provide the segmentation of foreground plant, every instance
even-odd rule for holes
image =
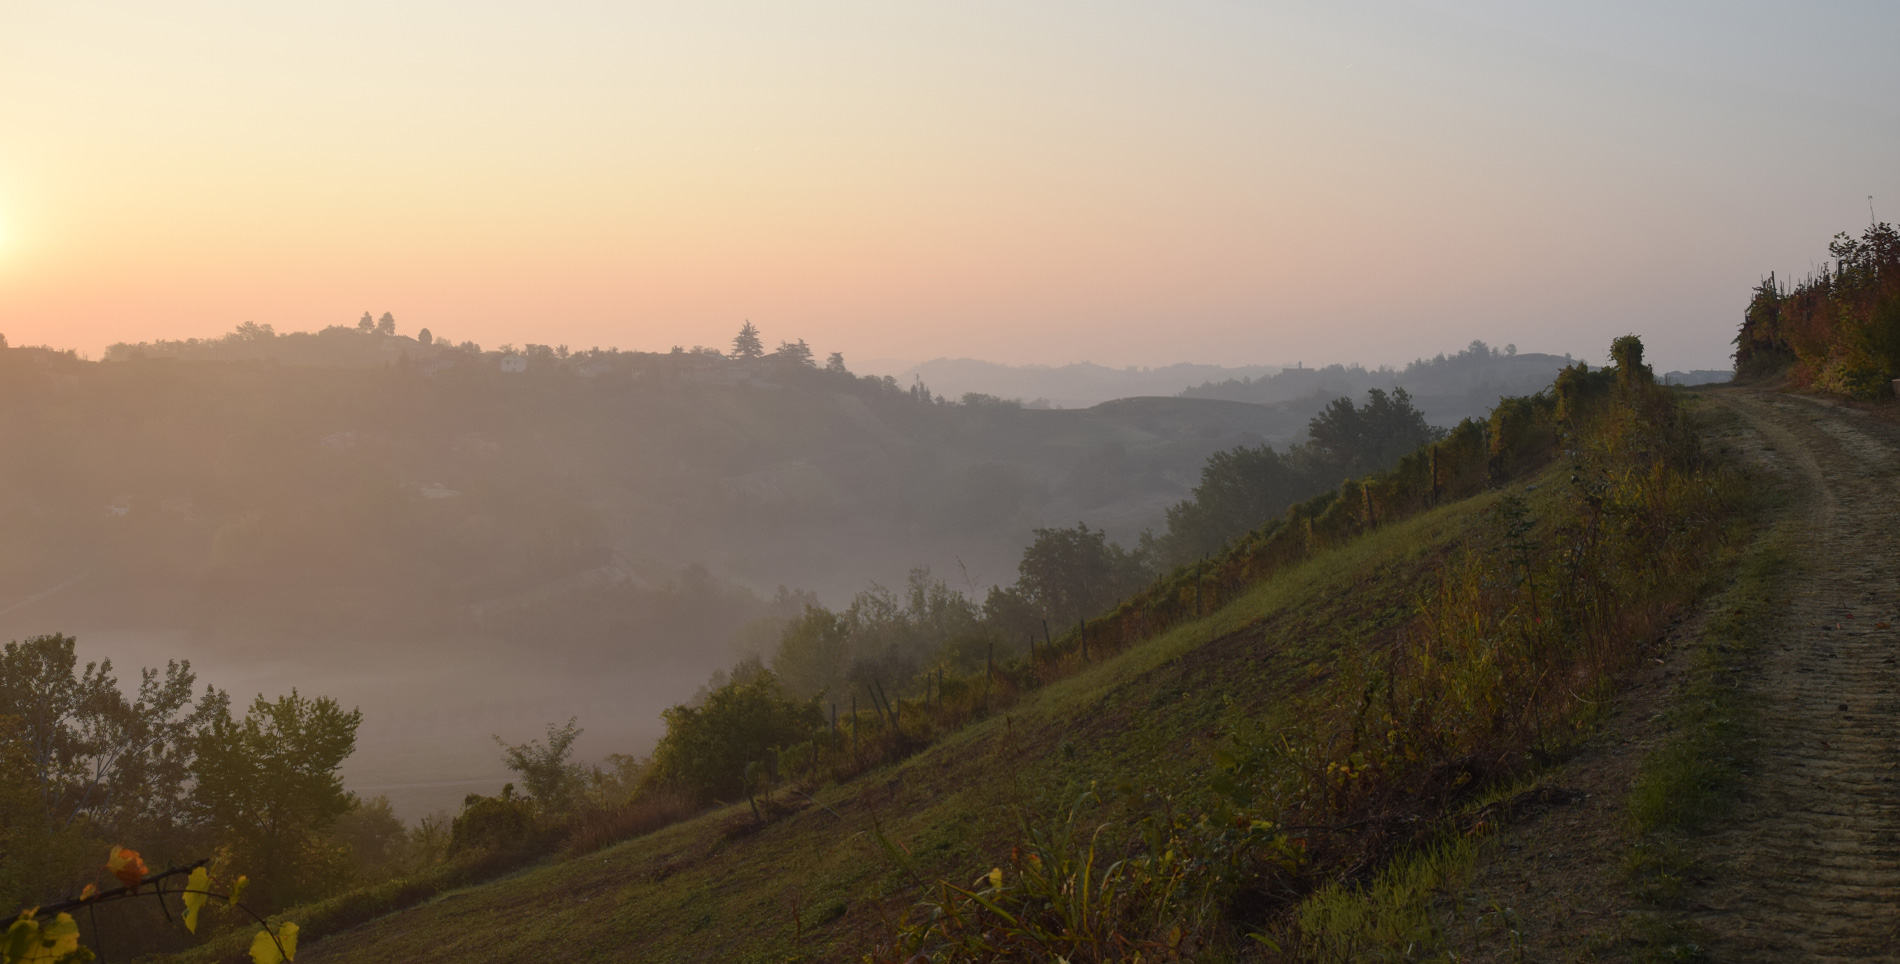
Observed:
[[[189,932],[197,933],[203,908],[212,898],[223,902],[228,910],[243,911],[260,925],[248,951],[253,964],[282,964],[295,959],[298,931],[296,923],[283,922],[274,931],[268,921],[240,901],[249,881],[243,874],[235,878],[228,893],[218,893],[206,866],[209,859],[151,874],[137,851],[114,845],[102,870],[121,885],[103,892],[95,883],[88,883],[77,898],[52,905],[26,909],[13,921],[0,944],[0,961],[4,964],[75,964],[97,960],[95,953],[81,944],[81,930],[69,911],[84,909],[90,913],[101,904],[144,897],[157,900],[169,921],[172,912],[165,898],[176,894],[183,909],[179,919]],[[167,889],[166,882],[185,877],[182,888]]]

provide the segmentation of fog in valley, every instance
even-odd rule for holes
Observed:
[[[493,794],[511,777],[491,736],[522,742],[573,716],[583,729],[577,759],[646,753],[664,730],[660,715],[746,656],[770,663],[787,625],[815,604],[841,609],[870,585],[952,592],[1002,626],[995,588],[1009,586],[1038,530],[1087,524],[1150,574],[1192,560],[1360,467],[1410,451],[1417,437],[1376,456],[1335,447],[1264,504],[1183,512],[1217,453],[1294,452],[1330,403],[1403,389],[1432,427],[1483,414],[1501,396],[1539,391],[1568,358],[1475,344],[1399,369],[1301,363],[1298,367],[1019,368],[966,361],[919,366],[905,379],[855,374],[842,356],[818,357],[803,342],[652,353],[460,344],[365,317],[363,324],[289,335],[251,324],[220,340],[114,345],[99,362],[54,349],[13,347],[0,353],[0,637],[75,634],[81,662],[110,658],[125,685],[140,668],[188,658],[199,679],[247,702],[253,694],[324,694],[365,714],[344,780],[363,797],[385,795],[403,818],[456,809],[467,793]],[[1099,398],[1120,386],[1136,397]]]

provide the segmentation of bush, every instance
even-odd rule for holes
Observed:
[[[640,785],[642,794],[664,790],[676,791],[697,802],[719,799],[733,800],[747,794],[747,765],[763,761],[779,747],[802,741],[824,721],[817,699],[790,702],[781,696],[777,678],[771,671],[763,670],[744,678],[733,680],[708,694],[703,706],[676,706],[663,712],[668,729],[655,749]]]
[[[507,784],[499,796],[491,797],[473,794],[466,797],[462,812],[453,820],[449,850],[451,856],[478,849],[499,852],[511,851],[522,847],[534,839],[537,827],[532,805],[528,799],[516,796],[512,784]]]

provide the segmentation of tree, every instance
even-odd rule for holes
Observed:
[[[494,740],[502,749],[507,767],[520,775],[529,796],[544,813],[563,814],[572,810],[582,779],[581,769],[569,762],[573,745],[583,731],[577,727],[577,718],[571,718],[564,726],[559,728],[551,723],[547,725],[546,742],[536,741],[513,745],[508,744],[497,735]]]
[[[849,374],[842,352],[832,352],[829,356],[825,368],[826,372]]]
[[[225,712],[198,738],[192,772],[196,786],[190,802],[205,826],[231,845],[239,868],[250,868],[274,908],[317,895],[341,876],[340,855],[324,846],[324,832],[356,805],[355,797],[344,790],[338,770],[354,749],[361,711],[344,712],[330,697],[304,698],[294,691],[272,702],[259,695],[240,722]]]
[[[34,768],[23,720],[16,716],[0,716],[0,901],[19,906],[35,905],[66,891],[65,870],[78,865],[87,855],[96,853],[99,843],[84,836],[77,827],[51,832],[38,787],[33,778]]]
[[[386,311],[376,323],[376,331],[381,334],[386,335],[395,335],[395,321],[392,314]]]
[[[417,335],[417,340],[420,345],[425,346],[429,346],[433,344],[433,337],[430,329],[425,327],[420,330]]]
[[[372,332],[375,328],[375,322],[370,313],[365,311],[356,326],[359,331],[366,332]]]
[[[1147,582],[1148,575],[1133,556],[1107,539],[1104,530],[1091,530],[1084,522],[1073,528],[1035,528],[1035,541],[1025,551],[1019,566],[1019,590],[1045,613],[1067,623],[1093,617]]]
[[[795,342],[781,342],[778,348],[773,353],[776,359],[801,366],[810,367],[814,365],[812,351],[802,338]]]
[[[1261,526],[1284,512],[1290,505],[1332,485],[1335,480],[1314,471],[1303,449],[1284,455],[1265,445],[1254,447],[1241,447],[1213,454],[1203,466],[1200,481],[1190,497],[1167,510],[1167,533],[1159,539],[1144,539],[1143,549],[1155,556],[1158,563],[1168,566],[1185,564],[1213,552],[1235,538]]]
[[[785,626],[771,662],[771,669],[780,679],[785,692],[802,697],[816,696],[829,690],[835,692],[846,675],[851,662],[850,627],[842,616],[821,606],[808,605],[802,616]]]
[[[764,353],[763,345],[756,327],[748,319],[734,338],[731,357],[741,359],[756,359],[762,357]]]
[[[662,713],[668,730],[656,746],[641,784],[642,788],[674,788],[703,800],[718,799],[735,800],[747,791],[748,766],[767,759],[768,752],[807,739],[824,720],[816,700],[793,702],[782,698],[777,678],[771,671],[759,671],[714,689],[700,707],[677,705]]]
[[[332,843],[343,848],[349,856],[358,882],[377,883],[400,875],[411,866],[408,830],[394,812],[386,796],[379,796],[362,801],[338,818],[327,835]]]
[[[1308,434],[1318,454],[1334,468],[1340,477],[1348,477],[1385,469],[1420,446],[1443,436],[1443,431],[1426,423],[1423,414],[1412,403],[1405,389],[1399,388],[1389,395],[1380,389],[1370,389],[1365,407],[1356,407],[1350,398],[1337,398],[1309,422]]]
[[[57,831],[83,821],[106,831],[149,837],[174,825],[198,737],[228,709],[228,697],[212,688],[194,700],[195,677],[188,662],[169,661],[164,672],[145,668],[131,700],[122,693],[109,660],[78,669],[74,637],[53,634],[7,644],[0,652],[0,716],[19,719],[19,732],[49,830]]]
[[[1639,337],[1632,335],[1624,335],[1613,340],[1610,353],[1615,364],[1619,384],[1627,386],[1633,383],[1645,383],[1653,381],[1653,372],[1643,361],[1644,347]]]

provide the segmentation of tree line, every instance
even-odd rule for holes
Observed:
[[[1743,376],[1770,377],[1784,372],[1797,384],[1860,398],[1891,396],[1891,381],[1900,375],[1900,234],[1891,223],[1875,222],[1858,237],[1842,232],[1828,244],[1832,263],[1790,287],[1772,273],[1754,288],[1734,343],[1736,371]]]
[[[110,845],[133,841],[153,864],[183,864],[214,855],[219,873],[246,874],[257,882],[251,905],[270,911],[401,871],[410,859],[426,859],[427,833],[413,838],[383,800],[365,801],[344,789],[337,769],[353,751],[361,715],[329,698],[292,693],[272,699],[259,695],[247,706],[236,706],[226,692],[209,686],[200,691],[189,661],[171,661],[162,669],[143,669],[136,683],[123,687],[110,661],[79,663],[74,637],[54,634],[8,643],[0,652],[0,895],[24,907],[73,896],[90,875],[91,859]]]

